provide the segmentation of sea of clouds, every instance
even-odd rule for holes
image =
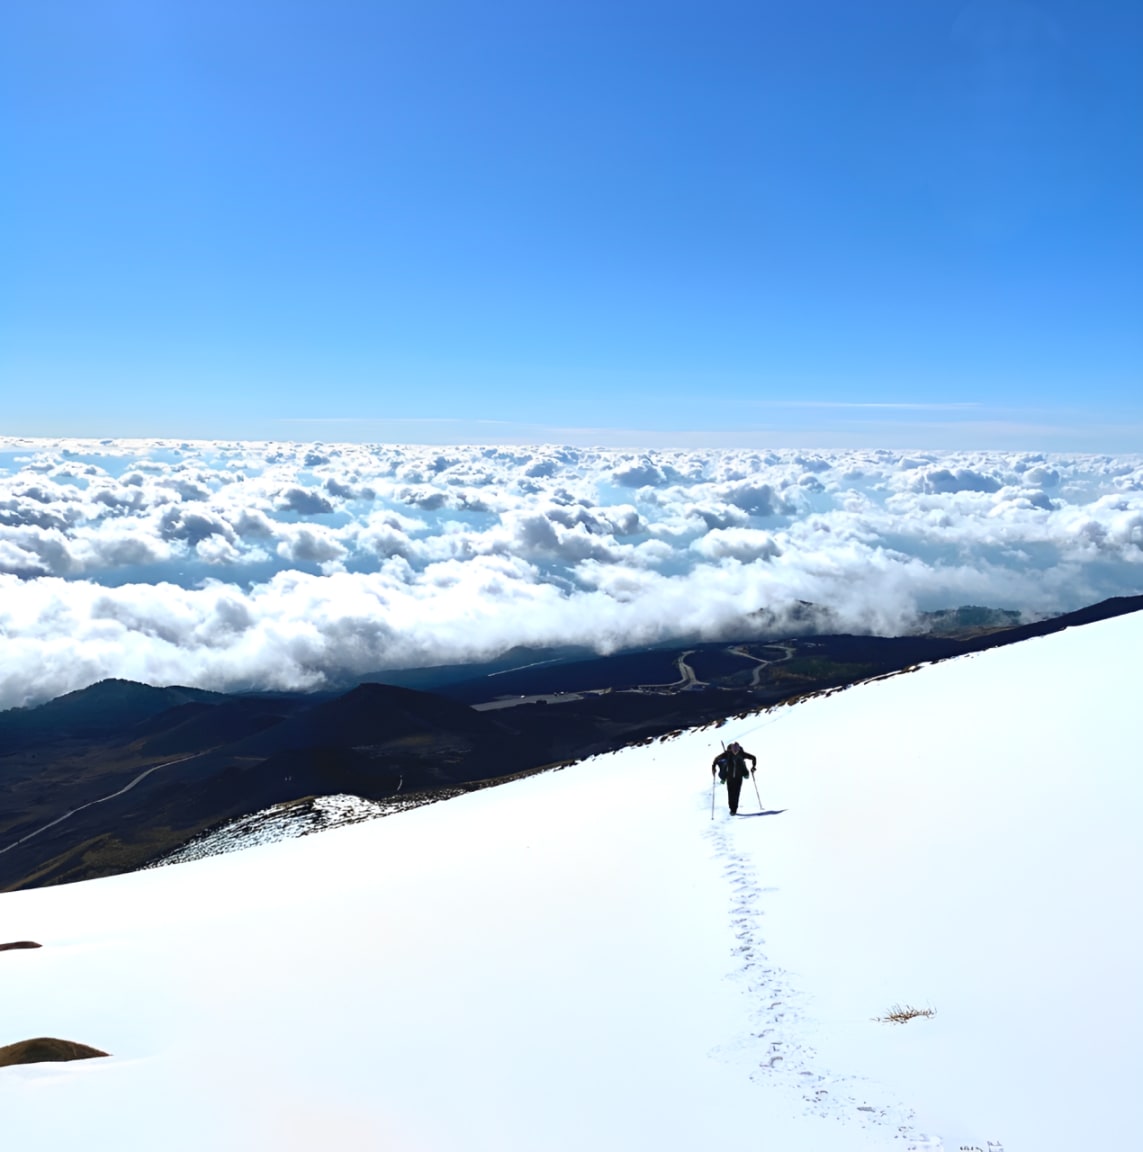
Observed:
[[[804,627],[805,601],[818,606],[829,629],[894,634],[915,628],[920,611],[971,604],[1020,609],[1032,616],[1073,609],[1106,597],[1143,592],[1143,457],[872,451],[619,451],[547,446],[531,448],[161,441],[53,441],[0,438],[0,708],[33,704],[110,676],[227,690],[320,688],[377,670],[490,658],[516,645],[586,645],[602,652],[674,639],[738,637]]]

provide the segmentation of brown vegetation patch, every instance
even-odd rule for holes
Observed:
[[[27,1063],[68,1061],[107,1056],[108,1053],[84,1044],[50,1037],[39,1037],[0,1047],[0,1067]]]
[[[0,943],[0,951],[22,949],[32,949],[42,947],[39,943],[27,940],[4,943]]]
[[[929,1007],[922,1009],[909,1005],[896,1004],[885,1016],[873,1018],[876,1022],[901,1024],[917,1018],[933,1018],[936,1014],[935,1009]]]

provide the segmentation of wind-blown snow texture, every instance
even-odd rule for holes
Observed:
[[[1024,1152],[1135,1147],[1136,1093],[1143,1069],[1143,938],[1137,894],[1143,875],[1143,780],[1137,770],[1136,656],[1143,642],[1143,613],[937,665],[386,818],[234,854],[105,880],[0,896],[0,937],[39,939],[41,950],[0,954],[0,1042],[50,1033],[110,1050],[111,1059],[0,1070],[5,1143],[52,1152],[79,1147],[194,1149],[391,1148],[424,1152],[566,1152],[721,1147],[809,1152],[972,1148]],[[759,781],[768,816],[728,818],[722,793],[712,822],[708,764],[721,739],[735,737],[760,755]],[[898,1027],[873,1022],[897,1001],[935,1008],[937,1016]]]
[[[224,443],[31,441],[0,440],[0,633],[6,640],[0,707],[37,703],[107,677],[226,690],[318,688],[375,670],[489,658],[517,645],[589,645],[602,652],[677,638],[742,638],[765,609],[770,630],[791,629],[798,600],[829,607],[821,622],[827,630],[894,634],[913,626],[918,611],[974,603],[1044,613],[1074,609],[1109,596],[1143,592],[1143,459],[986,453],[675,451],[632,453],[564,447],[424,447]]]

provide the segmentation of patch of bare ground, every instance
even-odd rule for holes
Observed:
[[[71,1041],[49,1037],[38,1037],[0,1047],[0,1067],[32,1063],[69,1061],[108,1056],[108,1053],[87,1045]]]

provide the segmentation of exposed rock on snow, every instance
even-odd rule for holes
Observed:
[[[460,794],[461,790],[443,790],[435,794],[422,794],[384,801],[371,801],[355,796],[342,794],[308,798],[290,803],[272,806],[254,814],[236,819],[199,837],[148,865],[156,867],[202,859],[308,835],[337,827],[374,819]]]
[[[341,825],[355,823],[385,815],[386,805],[347,795],[333,795],[272,806],[249,816],[238,818],[195,839],[149,865],[155,867],[218,856],[256,846],[304,836]]]
[[[558,770],[567,764],[558,764],[455,787],[447,787],[395,796],[379,801],[371,801],[355,795],[339,794],[311,797],[271,806],[251,815],[237,818],[203,834],[165,855],[148,863],[145,867],[152,868],[198,860],[291,839],[408,811],[491,787],[497,787],[535,774]]]
[[[70,1061],[109,1056],[109,1053],[84,1044],[50,1037],[39,1037],[0,1047],[0,1067],[21,1064]]]

